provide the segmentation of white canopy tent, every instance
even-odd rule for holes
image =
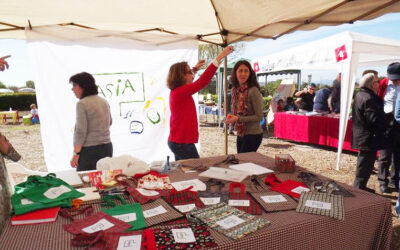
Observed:
[[[385,66],[396,61],[400,61],[400,41],[387,39],[351,32],[344,32],[339,34],[273,54],[252,60],[255,69],[260,72],[264,72],[297,68],[300,69],[335,69],[342,73],[341,88],[341,99],[338,154],[337,157],[336,169],[339,169],[340,159],[340,155],[342,151],[344,137],[346,130],[350,107],[354,90],[356,73],[358,67],[370,67]]]

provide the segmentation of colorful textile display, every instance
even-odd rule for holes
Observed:
[[[271,186],[270,190],[275,191],[282,193],[287,194],[295,198],[299,198],[302,192],[307,192],[311,190],[303,183],[298,181],[290,180],[282,181],[277,178],[275,174],[270,174],[265,178],[265,183]]]
[[[248,194],[250,193],[245,192],[245,187],[243,184],[234,182],[230,184],[229,189],[229,196],[228,205],[229,205],[250,214],[261,215],[262,213],[262,209],[258,203]],[[238,186],[240,188],[240,192],[236,192],[235,190]]]

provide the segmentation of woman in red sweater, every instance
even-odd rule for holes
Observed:
[[[170,134],[168,140],[168,145],[175,156],[175,160],[179,160],[200,157],[194,144],[198,142],[199,135],[198,128],[198,124],[195,104],[192,95],[208,85],[216,71],[222,59],[233,51],[233,46],[227,46],[207,68],[197,81],[193,82],[194,78],[194,74],[187,62],[181,62],[173,64],[170,68],[167,80],[167,85],[169,89],[171,89],[169,100],[171,113],[170,126]],[[200,67],[205,61],[199,61],[195,68]]]

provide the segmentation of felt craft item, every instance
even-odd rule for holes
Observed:
[[[146,229],[142,231],[141,230],[132,232],[106,232],[103,237],[103,242],[105,242],[105,247],[103,248],[107,250],[122,249],[135,249],[152,250],[156,250],[156,243],[153,231],[152,229]]]
[[[130,224],[131,226],[132,227],[127,230],[131,231],[141,229],[146,227],[146,225],[142,210],[142,208],[139,203],[129,204],[125,201],[123,205],[118,206],[109,199],[111,198],[115,198],[111,196],[108,196],[104,198],[108,200],[108,204],[113,203],[113,208],[107,208],[109,209],[104,208],[101,210],[105,213],[125,222]],[[118,196],[118,197],[122,199],[122,198]]]
[[[163,197],[167,202],[168,203],[172,205],[182,213],[186,214],[188,212],[196,208],[202,208],[203,204],[197,195],[197,193],[189,190],[184,190],[177,192],[179,191],[172,190],[167,193],[165,197]]]
[[[217,245],[207,226],[204,224],[196,223],[191,224],[178,225],[156,228],[153,229],[156,242],[157,249],[196,249],[208,247],[217,247]]]
[[[63,225],[65,230],[75,235],[80,234],[90,234],[95,233],[100,231],[111,232],[121,232],[128,229],[132,226],[127,223],[108,215],[103,212],[97,212],[96,214],[92,215],[80,220],[76,220],[72,223]]]
[[[168,190],[173,189],[169,178],[168,175],[162,175],[155,171],[151,171],[145,174],[135,174],[134,178],[138,179],[138,183],[137,186],[138,188],[154,190]]]
[[[190,221],[194,221],[199,220],[205,223],[212,229],[217,231],[234,240],[242,238],[247,235],[260,229],[270,224],[269,221],[262,218],[251,215],[245,212],[230,206],[224,202],[218,204],[210,206],[188,213],[187,216]]]
[[[228,204],[231,206],[248,213],[250,214],[261,215],[262,213],[262,209],[258,203],[248,194],[250,193],[245,192],[245,187],[242,183],[232,182],[229,187],[229,197]],[[240,188],[240,192],[236,192],[235,189],[238,189],[236,188]]]
[[[184,217],[184,215],[165,201],[165,200],[160,198],[152,202],[147,203],[142,205],[143,215],[144,215],[147,227],[149,227],[160,224],[165,223],[167,223],[171,221],[175,221]]]
[[[132,196],[134,200],[141,204],[144,204],[150,201],[152,201],[158,199],[162,195],[160,191],[143,189],[141,188],[137,188],[133,186],[129,186],[126,191]]]
[[[282,181],[277,178],[275,174],[270,174],[266,176],[265,182],[266,184],[271,186],[270,190],[275,191],[282,193],[287,194],[295,198],[300,198],[300,194],[303,192],[311,191],[310,190],[304,183],[298,181],[290,180]]]
[[[81,206],[78,208],[73,207],[71,208],[64,208],[60,210],[59,214],[63,217],[72,220],[70,221],[74,221],[74,217],[79,216],[77,215],[84,214],[85,216],[89,216],[92,215],[93,211],[93,206],[91,205],[87,205],[89,206]]]
[[[333,190],[331,188],[327,188],[327,192],[321,192],[315,189],[315,182],[311,186],[311,192],[302,192],[296,211],[302,213],[306,213],[327,216],[339,220],[344,220],[344,205],[343,196],[339,195],[333,195],[332,192]]]

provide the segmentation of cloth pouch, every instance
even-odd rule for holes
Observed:
[[[333,195],[332,192],[333,190],[330,188],[326,188],[327,192],[321,192],[315,189],[315,182],[311,186],[311,192],[302,192],[296,211],[302,213],[306,213],[327,216],[336,219],[340,220],[344,220],[344,205],[343,196],[339,195]]]
[[[160,224],[165,223],[179,219],[184,217],[184,215],[174,208],[163,199],[160,198],[152,202],[147,203],[142,205],[143,214],[146,222],[147,227],[149,227]]]
[[[245,186],[240,183],[234,182],[230,184],[229,189],[229,196],[228,205],[229,205],[250,214],[261,215],[262,213],[262,209],[260,205],[250,196],[248,192],[245,192]],[[239,187],[240,188],[240,192],[235,192],[235,189]]]
[[[161,197],[161,195],[162,195],[160,191],[152,190],[148,190],[140,188],[137,188],[133,186],[129,186],[126,191],[132,196],[134,200],[141,204],[144,204],[150,201],[153,201]]]
[[[198,190],[197,195],[200,199],[204,205],[212,205],[217,204],[221,202],[228,202],[229,198],[229,192],[225,191],[222,191],[225,185],[221,180],[214,179],[210,179],[206,181],[206,187],[207,185],[206,191],[199,191]],[[213,187],[217,187],[217,190],[213,189],[212,191]]]
[[[273,191],[265,191],[261,192],[251,192],[250,195],[261,205],[265,212],[274,212],[290,210],[295,210],[297,207],[297,203],[294,199],[289,196],[285,194]]]
[[[275,174],[268,174],[265,180],[265,183],[271,186],[270,190],[275,191],[282,193],[287,194],[295,198],[300,198],[301,193],[310,191],[310,189],[303,183],[298,181],[290,180],[282,181],[277,178]]]
[[[182,213],[185,214],[190,211],[196,208],[202,208],[203,204],[197,195],[197,193],[189,190],[183,190],[178,192],[178,191],[173,190],[168,192],[164,198],[166,202],[174,206],[174,208],[178,210]]]
[[[114,202],[113,207],[114,208],[103,208],[102,210],[103,212],[127,223],[131,225],[131,228],[127,229],[130,231],[141,229],[146,227],[146,225],[142,210],[142,208],[139,203],[129,204],[122,198],[119,196],[106,196],[105,199],[108,199],[108,204],[113,203],[111,199],[115,198],[120,199],[123,205],[117,206]]]
[[[105,242],[105,250],[124,249],[135,249],[152,250],[156,250],[156,243],[153,231],[152,229],[146,229],[142,231],[126,232],[106,232],[103,237],[103,242]]]
[[[92,234],[100,231],[111,232],[121,232],[131,228],[131,225],[127,223],[108,215],[103,212],[98,212],[93,215],[80,220],[74,220],[73,223],[63,225],[64,229],[69,232],[76,235],[79,234]]]
[[[155,171],[151,171],[145,174],[136,174],[135,173],[134,178],[138,179],[138,183],[137,186],[138,188],[154,190],[168,190],[173,189],[169,178],[168,175],[162,175]]]
[[[269,221],[262,218],[251,215],[245,212],[230,206],[228,204],[221,202],[221,203],[203,208],[186,214],[190,221],[194,221],[199,220],[207,224],[210,228],[219,232],[232,239],[239,239],[266,226],[267,226],[271,223]]]
[[[195,224],[178,225],[156,228],[153,229],[156,242],[157,249],[195,249],[209,247],[216,247],[217,245],[207,226],[205,224],[197,223],[193,223]]]

